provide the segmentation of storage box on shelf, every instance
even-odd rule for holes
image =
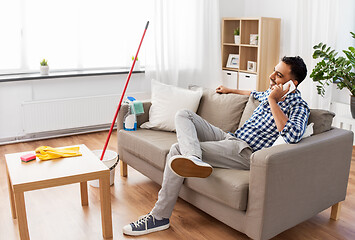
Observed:
[[[232,86],[243,87],[255,87],[252,89],[247,90],[254,90],[263,91],[267,89],[269,85],[269,75],[271,74],[274,67],[280,60],[279,52],[280,38],[280,26],[281,20],[278,18],[269,18],[262,17],[258,18],[223,18],[222,23],[222,65],[224,80],[229,76],[229,82],[232,78],[237,84],[229,83]],[[227,67],[228,63],[228,58],[230,54],[239,54],[239,68]],[[239,28],[240,36],[240,43],[236,44],[234,41],[234,29],[236,29]],[[228,75],[228,71],[237,72],[237,74],[233,75]],[[247,73],[247,75],[242,75],[242,79],[240,76],[241,73]],[[253,70],[252,65],[256,65]],[[248,68],[248,60],[250,65]],[[247,80],[253,82],[248,83]],[[244,81],[241,83],[237,81],[239,81]]]
[[[256,76],[258,75],[254,74],[241,72],[239,73],[238,82],[238,89],[243,90],[251,90],[256,89]]]
[[[238,72],[233,71],[229,71],[225,70],[224,72],[223,70],[223,77],[222,81],[223,85],[229,88],[233,88],[234,89],[238,88]]]

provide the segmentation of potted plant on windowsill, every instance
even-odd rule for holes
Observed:
[[[310,76],[314,80],[312,81],[318,82],[317,89],[319,95],[324,96],[325,92],[325,86],[330,84],[331,82],[336,84],[339,89],[347,88],[351,94],[351,99],[350,104],[352,117],[355,119],[355,53],[355,47],[349,47],[348,50],[342,50],[347,57],[337,57],[338,52],[332,49],[325,44],[320,43],[312,48],[316,49],[313,54],[313,59],[321,58],[322,60],[317,63]],[[355,38],[355,34],[351,32],[352,37]]]
[[[40,74],[43,75],[48,75],[49,71],[49,67],[47,61],[48,60],[43,59],[40,63]]]
[[[136,71],[140,71],[140,63],[138,57],[137,57],[134,68],[133,70]],[[134,56],[132,56],[132,63],[134,60]]]
[[[235,29],[234,30],[234,38],[235,44],[240,44],[240,32],[239,27]]]

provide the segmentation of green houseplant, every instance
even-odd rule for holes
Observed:
[[[43,59],[40,63],[40,74],[43,75],[48,75],[49,71],[49,67],[46,59]]]
[[[235,29],[234,30],[234,35],[235,35],[239,36],[240,34],[240,32],[239,27]]]
[[[43,59],[40,63],[41,66],[48,66],[47,60]]]
[[[318,83],[317,88],[317,93],[324,97],[325,91],[325,87],[331,83],[335,83],[340,90],[346,88],[350,91],[351,95],[351,109],[352,117],[355,118],[355,54],[355,48],[351,46],[347,50],[343,50],[345,57],[337,56],[339,54],[335,50],[323,43],[320,43],[312,48],[316,49],[313,54],[314,59],[320,58],[321,60],[314,68],[310,76],[313,80],[313,81]],[[355,39],[355,34],[351,32],[352,37]]]
[[[234,38],[235,44],[240,44],[240,31],[239,27],[235,29],[234,30]]]
[[[133,70],[136,71],[140,71],[140,62],[138,58],[138,55],[135,63],[134,68]],[[132,59],[131,57],[132,61],[133,62],[135,58],[136,57],[132,55]]]

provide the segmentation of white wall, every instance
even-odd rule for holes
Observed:
[[[31,99],[32,93],[32,88],[28,82],[8,82],[4,83],[0,83],[0,138],[20,136],[22,131],[22,126],[21,103],[30,99]]]
[[[292,28],[292,21],[293,17],[292,13],[295,8],[295,1],[291,0],[271,0],[267,1],[255,0],[248,0],[246,5],[245,12],[245,16],[249,17],[270,17],[281,18],[281,25],[280,48],[280,57],[285,55],[289,56],[290,54],[289,52],[291,48],[290,46],[291,42],[290,36],[291,31],[295,31]]]
[[[219,1],[220,11],[220,16],[221,18],[226,17],[244,17],[245,13],[245,1],[243,0],[221,0]]]

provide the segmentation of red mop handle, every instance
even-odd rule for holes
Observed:
[[[109,133],[107,137],[106,142],[104,146],[102,154],[100,158],[100,160],[103,160],[104,155],[106,151],[112,132],[116,119],[122,103],[130,78],[136,61],[138,56],[139,51],[144,38],[146,32],[149,24],[149,22],[148,20],[142,37],[136,54],[132,65],[128,76],[125,84],[124,89],[119,102],[118,107],[116,111],[115,115],[110,128]]]

